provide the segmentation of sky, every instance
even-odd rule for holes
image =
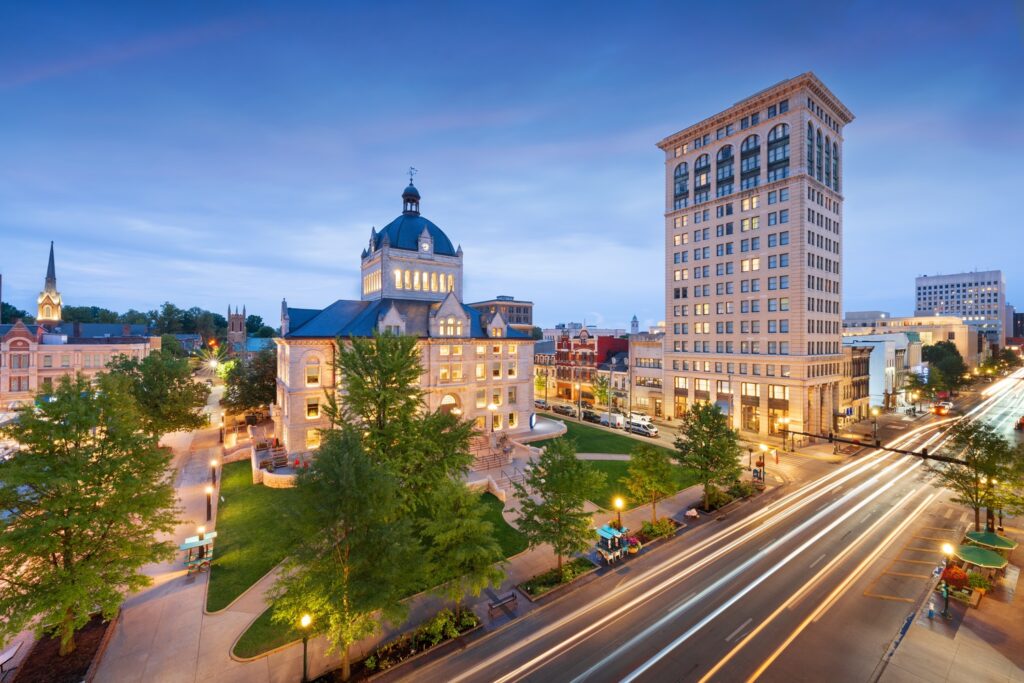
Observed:
[[[857,116],[844,130],[844,308],[912,314],[915,275],[1002,268],[1010,301],[1024,310],[1024,228],[1015,205],[1024,183],[1024,56],[1020,2],[860,2],[826,3],[547,3],[3,3],[0,7],[0,262],[4,300],[31,311],[42,288],[50,239],[56,242],[58,284],[66,304],[149,310],[166,301],[220,311],[242,305],[277,326],[282,297],[295,307],[323,307],[340,298],[359,298],[359,256],[373,226],[380,228],[400,214],[407,167],[416,167],[423,212],[464,248],[466,301],[506,294],[535,302],[535,323],[544,326],[571,320],[625,328],[635,313],[645,327],[664,318],[664,164],[657,141],[783,79],[812,70]]]

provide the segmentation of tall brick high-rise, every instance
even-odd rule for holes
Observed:
[[[666,411],[678,416],[694,400],[717,403],[740,430],[764,435],[777,432],[786,417],[791,430],[825,434],[832,430],[839,399],[841,369],[843,128],[854,116],[813,73],[806,73],[767,88],[721,112],[669,136],[657,144],[665,152],[666,242],[666,322],[665,377]]]

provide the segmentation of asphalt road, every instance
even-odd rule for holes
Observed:
[[[404,674],[409,680],[454,681],[679,681],[792,680],[868,680],[911,607],[901,599],[869,598],[850,588],[870,581],[893,552],[899,552],[934,513],[939,494],[922,462],[914,457],[872,451],[840,466],[817,463],[797,470],[808,479],[734,508],[720,521],[713,521],[609,572],[563,598],[534,611],[455,654]],[[969,419],[983,418],[999,425],[1024,407],[1024,382],[1011,382],[994,389],[990,397],[973,396],[962,406]],[[913,571],[893,570],[877,593],[916,600],[926,584],[904,586],[898,582],[929,574],[941,557],[925,557],[909,565]],[[940,419],[928,416],[886,445],[934,450],[941,438]],[[941,520],[952,529],[963,520],[950,517]],[[843,619],[856,620],[857,629],[845,629]]]

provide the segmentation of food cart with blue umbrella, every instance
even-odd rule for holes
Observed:
[[[629,554],[638,552],[642,545],[639,540],[628,536],[629,528],[618,529],[608,524],[606,524],[596,530],[598,538],[596,549],[608,565],[624,558]]]
[[[179,550],[186,553],[185,564],[188,575],[208,569],[213,558],[213,543],[217,535],[216,530],[208,533],[201,533],[196,536],[186,538],[184,542],[179,546]]]

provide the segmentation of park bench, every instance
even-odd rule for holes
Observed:
[[[12,669],[5,669],[6,666],[14,659],[23,643],[23,641],[16,643],[0,654],[0,680],[3,680],[15,667],[10,668]]]
[[[517,609],[517,596],[515,592],[513,592],[496,600],[488,603],[488,614],[490,615],[495,611],[507,606],[510,606],[513,610]]]

